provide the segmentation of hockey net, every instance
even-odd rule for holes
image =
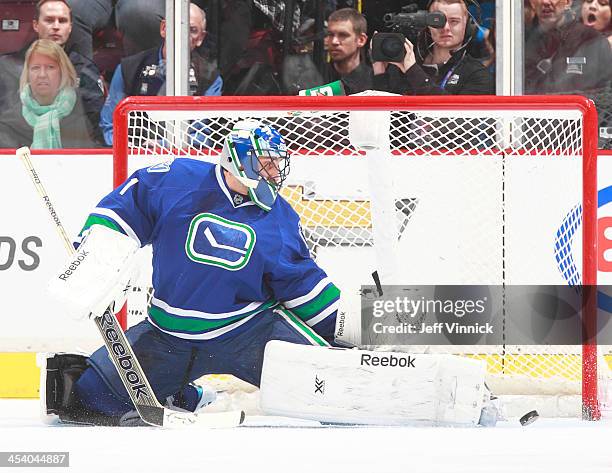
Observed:
[[[300,215],[303,230],[312,254],[339,287],[354,312],[359,313],[358,287],[372,283],[371,272],[377,270],[385,283],[468,285],[596,285],[596,177],[597,119],[593,104],[579,97],[355,97],[256,97],[250,98],[130,97],[115,111],[115,186],[125,180],[129,171],[161,161],[182,157],[216,161],[225,136],[237,120],[253,117],[277,128],[285,138],[291,153],[291,171],[282,193]],[[592,338],[589,344],[566,346],[517,345],[429,347],[428,351],[447,350],[487,360],[491,389],[497,394],[550,396],[556,414],[597,418],[608,369]],[[138,288],[139,294],[129,300],[130,324],[146,312],[146,292]],[[377,126],[386,134],[369,150],[357,147],[355,141]],[[566,401],[565,395],[576,397],[578,402]]]

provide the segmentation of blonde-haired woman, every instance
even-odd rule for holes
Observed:
[[[34,148],[52,149],[66,147],[86,148],[95,146],[77,90],[77,77],[74,67],[62,48],[51,40],[35,40],[26,53],[24,66],[20,80],[20,100],[0,117],[0,147],[16,147],[28,145]]]

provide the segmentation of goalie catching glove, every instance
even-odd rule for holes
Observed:
[[[71,255],[60,271],[50,282],[48,286],[48,292],[65,306],[68,315],[76,319],[101,315],[114,302],[117,309],[121,307],[126,298],[125,292],[134,268],[134,255],[140,246],[134,240],[125,235],[101,225],[93,225],[76,252]]]

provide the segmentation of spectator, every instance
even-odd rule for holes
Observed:
[[[603,34],[611,45],[612,47],[612,8],[610,5],[609,0],[582,0],[581,16],[583,24],[593,28]]]
[[[26,145],[36,148],[50,149],[66,147],[91,148],[95,146],[84,116],[84,112],[77,89],[77,77],[75,69],[62,48],[55,42],[42,39],[34,42],[26,52],[23,70],[20,79],[20,101],[15,103],[0,116],[0,141],[4,146],[17,148]]]
[[[577,21],[571,9],[571,0],[531,0],[535,16],[531,29],[526,32],[525,57],[525,93],[572,93],[596,90],[607,86],[612,76],[612,53],[609,42],[596,30]]]
[[[403,62],[394,63],[378,62],[373,63],[374,75],[374,88],[405,95],[472,94],[494,94],[494,89],[490,74],[481,62],[472,57],[467,50],[479,27],[469,13],[465,0],[432,0],[428,6],[428,11],[440,11],[446,15],[447,21],[443,28],[426,28],[419,34],[416,49],[408,39],[405,44],[406,53]]]
[[[90,60],[77,52],[65,47],[72,30],[72,14],[70,8],[65,0],[41,0],[37,3],[36,12],[36,18],[33,22],[33,27],[39,38],[53,41],[64,49],[76,71],[78,79],[78,86],[87,118],[98,142],[102,143],[102,137],[98,127],[100,112],[104,102],[104,93],[99,71],[96,65]],[[26,52],[29,48],[30,44],[20,50],[0,57],[0,109],[8,107],[14,102],[19,102],[19,79],[22,74]]]
[[[118,103],[127,96],[140,95],[163,95],[165,91],[165,70],[166,48],[165,42],[166,30],[166,21],[162,20],[159,33],[163,41],[162,45],[136,54],[123,59],[115,71],[111,82],[109,94],[102,110],[100,125],[107,145],[112,145],[113,135],[113,112]],[[206,35],[206,17],[204,11],[192,3],[190,7],[190,48],[192,52],[191,65],[189,75],[192,95],[221,95],[223,82],[216,66],[212,61],[194,52],[195,48],[201,45]]]
[[[343,8],[332,13],[328,19],[327,33],[325,37],[325,47],[332,61],[326,64],[322,70],[323,82],[329,83],[341,80],[347,95],[364,91],[372,88],[373,71],[371,66],[365,59],[364,48],[367,42],[367,23],[365,17],[353,8]]]

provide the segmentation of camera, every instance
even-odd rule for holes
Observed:
[[[406,52],[404,47],[405,37],[402,33],[376,33],[372,39],[372,61],[401,62],[404,58]]]
[[[398,62],[402,61],[405,55],[404,43],[407,37],[414,45],[420,31],[427,27],[443,28],[446,23],[446,16],[441,12],[430,12],[423,10],[418,10],[418,5],[413,3],[402,7],[401,13],[388,13],[384,15],[385,28],[389,32],[378,33],[373,36],[372,41],[372,61]]]

